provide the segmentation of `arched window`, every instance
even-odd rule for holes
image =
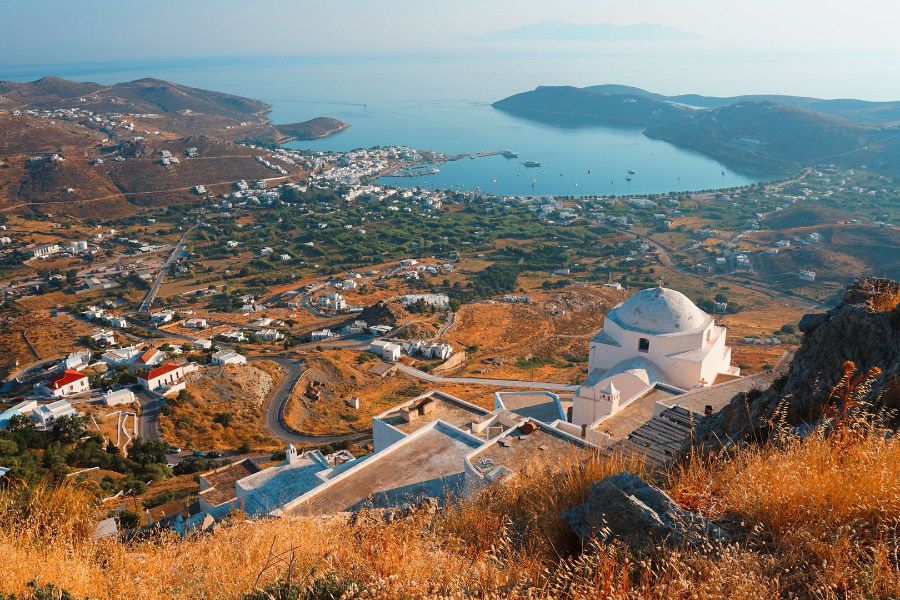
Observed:
[[[650,343],[648,338],[639,338],[638,350],[641,352],[649,352]]]

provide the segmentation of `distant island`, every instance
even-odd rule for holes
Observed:
[[[628,86],[599,85],[583,88],[565,86],[541,87],[493,103],[494,108],[525,118],[564,127],[604,126],[640,128],[646,136],[707,155],[739,171],[773,174],[801,166],[828,162],[850,167],[877,166],[888,172],[900,173],[900,102],[870,102],[859,100],[834,100],[776,95],[742,96],[721,98],[696,95],[667,96]]]
[[[651,23],[640,23],[625,25],[618,25],[607,23],[591,24],[573,23],[555,20],[551,20],[467,37],[474,41],[521,43],[543,42],[566,43],[623,42],[650,41],[673,41],[701,39],[701,36],[672,27]]]
[[[337,119],[326,117],[319,117],[299,123],[283,124],[274,125],[275,127],[286,139],[280,140],[280,144],[290,140],[315,140],[325,138],[340,132],[349,127],[348,124]]]

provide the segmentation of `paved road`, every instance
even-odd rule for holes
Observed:
[[[155,441],[160,439],[159,426],[160,404],[160,400],[143,391],[134,391],[141,408],[140,414],[138,420],[138,435],[145,440],[150,441]]]
[[[320,436],[299,434],[286,427],[283,418],[285,406],[289,397],[297,382],[306,369],[302,362],[283,357],[274,357],[260,356],[258,357],[249,357],[248,361],[270,360],[279,364],[286,370],[286,375],[280,384],[271,392],[264,405],[266,429],[274,436],[282,440],[293,444],[314,445],[330,444],[347,440],[357,440],[371,437],[371,430],[364,432],[349,434]]]
[[[455,324],[457,316],[455,312],[449,311],[447,316],[447,320],[437,333],[434,339],[441,339]]]
[[[485,385],[512,388],[539,389],[554,391],[575,391],[579,385],[519,380],[492,379],[468,377],[440,377],[422,371],[401,363],[397,363],[398,370],[418,379],[434,383],[451,383]]]
[[[161,285],[167,270],[178,257],[184,249],[186,239],[193,228],[193,226],[186,231],[173,250],[169,257],[162,266],[139,309],[139,313],[149,313],[150,310]]]

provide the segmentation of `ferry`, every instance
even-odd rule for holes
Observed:
[[[539,161],[527,160],[522,163],[526,168],[536,168],[541,166],[541,164]]]

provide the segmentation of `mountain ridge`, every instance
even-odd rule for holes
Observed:
[[[766,96],[723,98],[692,96],[669,97],[632,87],[612,85],[581,88],[570,86],[544,86],[508,97],[491,104],[494,108],[525,118],[565,127],[612,126],[639,127],[646,136],[707,155],[735,169],[751,172],[774,174],[799,166],[809,166],[822,161],[835,162],[851,168],[875,164],[889,171],[900,172],[900,149],[895,141],[900,137],[900,128],[890,123],[872,123],[871,111],[900,111],[900,103],[873,103],[855,101],[853,112],[844,109],[849,101],[830,101],[786,96],[787,102],[771,102]],[[698,99],[711,106],[701,107],[676,100]],[[830,108],[830,112],[822,112],[811,107],[824,105]]]

